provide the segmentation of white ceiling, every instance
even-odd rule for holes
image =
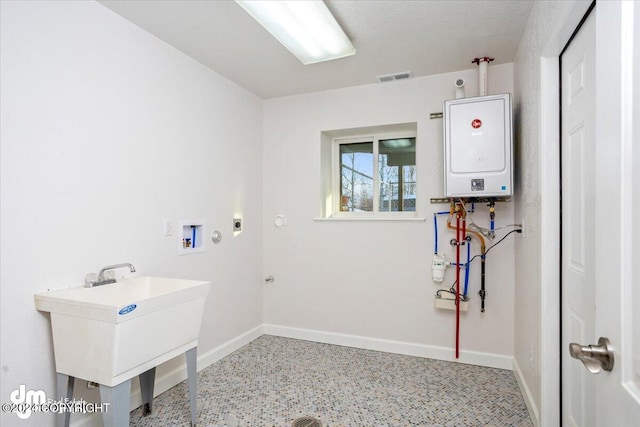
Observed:
[[[358,51],[355,56],[305,66],[232,0],[99,0],[103,5],[215,71],[264,99],[378,82],[375,76],[407,71],[411,71],[414,77],[436,74],[472,68],[471,62],[475,57],[488,56],[496,58],[492,65],[512,62],[527,21],[533,2],[521,0],[512,1],[456,0],[443,1],[421,0],[324,0]]]

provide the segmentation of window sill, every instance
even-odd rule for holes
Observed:
[[[418,222],[422,222],[426,221],[426,217],[400,217],[396,216],[392,217],[376,216],[332,216],[330,217],[317,217],[313,218],[313,221],[319,222],[350,221],[391,221]]]

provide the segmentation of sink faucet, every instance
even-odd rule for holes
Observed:
[[[92,287],[113,283],[117,282],[115,278],[105,279],[104,275],[105,271],[109,270],[113,270],[118,268],[127,267],[129,268],[131,272],[136,272],[135,268],[132,264],[128,263],[120,263],[122,264],[117,264],[103,267],[99,272],[98,277],[96,282],[92,282],[86,283],[85,287]]]

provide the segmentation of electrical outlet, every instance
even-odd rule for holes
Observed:
[[[534,368],[534,348],[532,344],[530,346],[530,361],[529,359],[530,369],[533,370]]]
[[[163,236],[172,236],[173,234],[173,228],[172,221],[169,219],[164,219],[163,226]]]

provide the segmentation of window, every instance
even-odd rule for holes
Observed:
[[[421,158],[417,140],[417,122],[403,123],[321,131],[320,160],[320,216],[315,219],[358,220],[425,220],[418,217],[420,211],[416,202],[417,188],[417,159]]]
[[[368,212],[373,211],[374,189],[374,181],[373,142],[343,142],[338,144],[339,149],[340,189],[340,212]]]
[[[378,164],[380,186],[379,199],[379,211],[416,211],[416,155],[415,138],[380,139],[379,143]]]
[[[389,212],[416,212],[416,135],[378,135],[365,137],[338,139],[334,139],[334,151],[337,157],[335,171],[336,191],[339,208],[336,213],[370,212],[375,214]]]

